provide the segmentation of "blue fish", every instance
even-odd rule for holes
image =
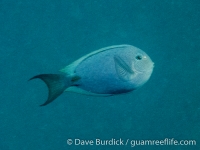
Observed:
[[[90,53],[86,55],[75,61],[61,70],[62,74],[42,74],[34,76],[30,80],[38,78],[44,81],[48,87],[49,93],[47,101],[40,106],[45,106],[54,100],[65,91],[70,92],[74,92],[87,95],[100,96],[110,96],[118,94],[126,93],[134,90],[138,88],[148,81],[151,75],[153,70],[154,64],[148,55],[142,50],[131,45],[116,45],[103,48]]]

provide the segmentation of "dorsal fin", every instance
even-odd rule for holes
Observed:
[[[131,45],[122,44],[124,45],[115,45],[103,48],[92,52],[80,58],[64,68],[59,71],[66,73],[64,74],[66,74],[70,76],[73,76],[74,75],[74,71],[77,66],[84,60],[87,58],[91,57],[91,56],[107,50],[109,50],[117,48],[121,48],[126,47]]]

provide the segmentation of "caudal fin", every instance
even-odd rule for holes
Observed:
[[[68,79],[66,76],[58,74],[42,74],[35,76],[30,79],[28,80],[30,80],[38,78],[44,81],[48,87],[49,92],[47,101],[43,104],[39,106],[44,106],[50,103],[54,100],[60,95],[64,92],[65,89],[71,85],[71,79]]]

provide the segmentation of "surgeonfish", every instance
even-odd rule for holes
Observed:
[[[151,75],[154,67],[154,64],[150,58],[145,52],[140,49],[130,45],[116,45],[103,48],[92,52],[80,58],[64,68],[60,70],[61,74],[42,74],[34,76],[30,80],[38,78],[44,81],[48,87],[49,93],[47,101],[40,106],[45,106],[54,100],[60,95],[64,92],[74,92],[87,95],[98,96],[110,96],[130,92],[142,86],[146,82],[147,82]]]

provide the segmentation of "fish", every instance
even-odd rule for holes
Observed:
[[[128,93],[137,89],[148,81],[153,71],[154,64],[150,57],[146,53],[140,49],[134,46],[126,44],[120,45],[115,45],[99,49],[88,54],[82,57],[60,70],[60,73],[56,74],[40,74],[33,77],[28,80],[39,79],[44,81],[48,88],[48,97],[46,101],[40,106],[45,106],[53,101],[64,92],[73,92],[86,95],[95,96],[111,96],[121,94]]]

